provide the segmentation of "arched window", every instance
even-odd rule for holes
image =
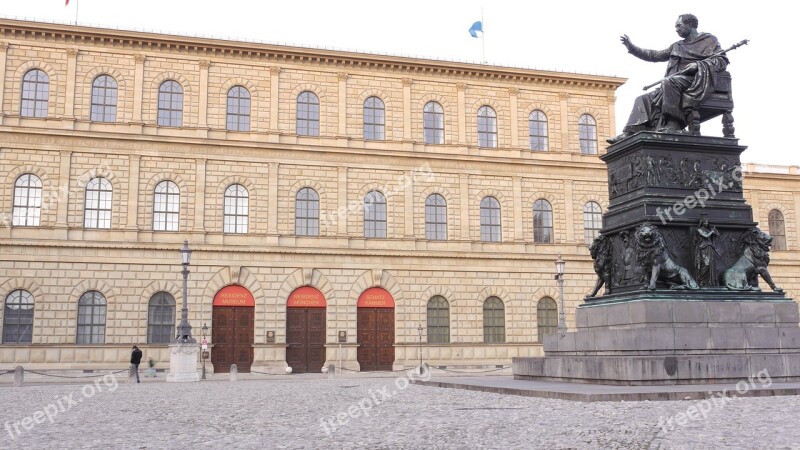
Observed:
[[[425,219],[426,239],[433,240],[447,240],[447,206],[444,197],[439,194],[432,194],[427,197],[425,204]]]
[[[385,140],[385,107],[383,102],[380,98],[372,96],[366,99],[364,103],[363,119],[364,131],[364,139],[369,140]]]
[[[531,150],[542,151],[548,150],[548,138],[547,117],[541,110],[534,110],[529,117],[529,126],[530,146]]]
[[[600,205],[595,202],[591,201],[586,203],[583,210],[584,222],[585,241],[586,245],[591,245],[602,229],[602,211]]]
[[[165,180],[159,183],[155,189],[154,194],[153,231],[178,231],[179,226],[180,194],[178,186],[172,181]]]
[[[553,217],[552,208],[549,202],[543,199],[539,199],[534,203],[533,208],[534,243],[553,243]]]
[[[490,106],[482,106],[478,111],[478,143],[479,147],[496,148],[498,144],[497,135],[497,119],[496,112]]]
[[[784,217],[781,211],[777,209],[774,209],[769,212],[768,218],[769,228],[769,234],[773,239],[771,247],[772,250],[786,250],[787,248]]]
[[[49,77],[44,71],[37,69],[32,69],[25,73],[23,77],[20,115],[23,117],[46,118],[48,114],[49,86]]]
[[[364,234],[365,238],[386,238],[387,234],[387,205],[385,197],[378,191],[371,191],[364,197]]]
[[[105,178],[99,177],[91,179],[87,184],[85,191],[84,228],[96,228],[107,229],[111,227],[112,189],[111,183]]]
[[[88,291],[81,296],[78,303],[78,314],[76,344],[101,344],[105,343],[106,308],[106,299],[102,294],[96,291]]]
[[[427,332],[428,344],[450,343],[449,310],[449,305],[445,298],[441,296],[434,296],[429,301],[427,305]]]
[[[295,220],[295,233],[299,236],[319,236],[319,197],[316,191],[310,188],[301,188],[296,195]]]
[[[158,292],[151,297],[148,307],[148,317],[147,344],[166,344],[170,343],[176,334],[176,326],[175,322],[176,314],[176,303],[174,297],[170,294],[166,292]]]
[[[158,126],[178,127],[182,126],[183,90],[182,86],[176,81],[172,80],[167,80],[162,83],[159,88],[158,99],[158,115],[157,122]]]
[[[493,197],[489,196],[482,199],[480,206],[480,224],[481,240],[487,242],[499,242],[502,240],[501,235],[501,213],[499,201]]]
[[[299,94],[297,101],[296,127],[298,135],[313,136],[319,136],[320,132],[320,103],[316,94],[306,91]]]
[[[227,92],[227,118],[226,122],[228,131],[240,131],[245,132],[250,131],[251,97],[249,90],[242,86],[234,86]]]
[[[441,105],[435,101],[431,101],[424,106],[423,113],[424,142],[427,144],[444,144],[444,111]]]
[[[223,229],[223,233],[248,233],[249,211],[249,194],[247,189],[243,186],[239,184],[232,184],[226,190],[224,194]]]
[[[32,343],[32,337],[34,313],[34,299],[30,292],[23,290],[13,290],[5,299],[3,315],[3,326],[2,343],[7,344],[28,343]]]
[[[579,123],[579,134],[580,150],[582,154],[597,154],[597,127],[595,119],[590,114],[584,114],[580,116]]]
[[[91,107],[90,120],[97,122],[116,122],[117,102],[118,88],[116,80],[109,75],[100,75],[94,79],[92,84]]]
[[[484,302],[483,309],[484,343],[501,343],[505,342],[505,314],[503,302],[497,297],[490,297]]]
[[[12,217],[12,224],[15,226],[38,226],[40,222],[42,203],[42,182],[36,175],[30,174],[23,174],[15,180]]]
[[[538,342],[543,342],[543,338],[545,334],[556,333],[558,321],[557,314],[557,306],[555,301],[549,297],[544,297],[537,302],[537,332]]]

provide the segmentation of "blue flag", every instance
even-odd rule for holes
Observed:
[[[477,32],[479,32],[483,33],[482,27],[482,23],[481,21],[477,21],[472,24],[472,25],[469,30],[470,35],[475,38],[477,38],[478,37]]]

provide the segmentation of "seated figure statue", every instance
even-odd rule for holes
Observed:
[[[606,141],[612,144],[618,142],[639,131],[680,132],[687,126],[686,110],[700,105],[705,98],[713,91],[712,76],[725,70],[729,61],[722,50],[716,37],[708,33],[697,32],[698,20],[694,15],[684,14],[679,16],[675,24],[676,33],[683,39],[674,43],[668,48],[661,51],[642,49],[634,45],[626,35],[621,36],[621,41],[633,55],[643,60],[653,62],[668,61],[666,73],[660,88],[637,97],[628,121],[621,134]]]

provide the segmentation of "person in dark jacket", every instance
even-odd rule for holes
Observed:
[[[141,361],[142,357],[142,351],[135,345],[131,348],[133,348],[130,362],[134,369],[136,374],[136,380],[138,384],[140,382],[139,375],[139,365]]]

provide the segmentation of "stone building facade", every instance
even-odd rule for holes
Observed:
[[[1,314],[0,368],[22,364],[32,368],[124,367],[133,343],[164,367],[183,301],[180,251],[185,239],[193,251],[188,284],[188,318],[199,341],[205,323],[215,371],[223,371],[233,362],[256,371],[315,371],[331,362],[351,370],[381,370],[415,365],[421,359],[436,365],[486,366],[510,363],[510,357],[541,355],[540,334],[554,330],[559,293],[553,278],[558,254],[566,260],[564,303],[568,325],[595,278],[586,246],[596,232],[608,199],[605,165],[597,158],[605,138],[614,134],[614,92],[625,80],[611,77],[573,74],[7,20],[0,20],[0,220],[0,298],[5,302]],[[798,247],[796,212],[800,209],[800,181],[795,168],[772,168],[770,174],[750,166],[744,184],[762,224],[775,209],[782,213],[787,251],[773,252],[773,275],[792,295],[800,286],[792,276]]]

